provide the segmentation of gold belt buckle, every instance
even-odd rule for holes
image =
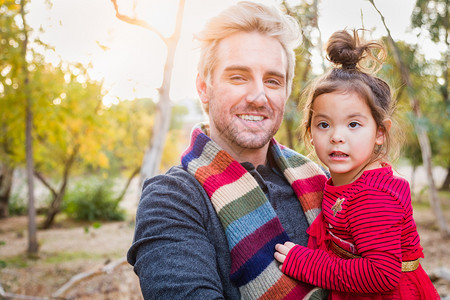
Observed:
[[[409,261],[403,261],[402,264],[402,272],[409,272],[414,271],[419,267],[420,263],[419,264],[419,259],[415,259],[417,260]]]

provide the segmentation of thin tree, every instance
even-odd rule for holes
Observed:
[[[420,146],[421,150],[422,158],[427,175],[429,191],[429,197],[430,203],[436,217],[439,229],[443,237],[450,238],[450,228],[449,228],[442,212],[440,200],[438,196],[437,190],[432,173],[431,148],[429,138],[426,129],[420,120],[424,117],[420,107],[420,103],[415,93],[408,68],[402,59],[399,48],[391,35],[390,31],[385,22],[384,16],[375,5],[374,0],[368,0],[373,6],[380,16],[388,35],[388,39],[394,54],[394,58],[399,68],[402,80],[406,86],[406,90],[410,99],[410,103],[414,116],[414,125]]]
[[[296,19],[300,26],[302,44],[295,50],[296,56],[296,61],[295,74],[291,94],[287,103],[283,122],[286,132],[286,143],[290,148],[295,149],[295,145],[296,141],[301,141],[301,136],[298,132],[299,122],[298,113],[298,107],[300,104],[301,94],[310,79],[312,75],[312,51],[315,46],[322,53],[321,31],[318,25],[318,16],[319,18],[318,8],[319,0],[315,0],[311,3],[307,2],[303,2],[295,6],[290,7],[286,0],[282,0],[281,5],[287,14]],[[321,62],[322,70],[325,71],[325,62],[321,53]]]
[[[176,49],[180,36],[185,0],[180,0],[176,17],[176,24],[172,36],[166,37],[159,31],[143,20],[121,14],[116,0],[111,0],[114,6],[117,18],[129,24],[138,26],[148,30],[154,33],[165,43],[167,50],[167,54],[164,66],[163,82],[161,86],[158,90],[159,100],[156,107],[155,118],[151,136],[148,147],[145,152],[140,172],[141,182],[146,178],[157,174],[160,165],[163,149],[166,139],[167,134],[169,130],[171,117],[171,106],[170,91],[174,60]]]
[[[441,93],[444,105],[448,113],[450,106],[449,99],[449,72],[450,44],[449,33],[450,29],[449,24],[449,0],[435,0],[431,1],[427,0],[416,0],[416,4],[412,14],[411,21],[413,28],[417,28],[421,30],[419,34],[422,34],[426,32],[434,43],[444,44],[446,48],[442,56],[441,64],[443,84],[439,84],[439,89]],[[443,183],[440,189],[448,191],[450,190],[450,163],[447,158],[447,174]],[[448,151],[444,151],[444,157],[448,157]]]
[[[9,217],[9,200],[11,192],[12,185],[13,179],[14,167],[10,166],[9,161],[0,162],[0,219],[3,219]],[[1,147],[7,147],[6,143]]]
[[[29,83],[29,73],[26,58],[28,43],[28,31],[25,16],[25,10],[26,0],[21,0],[20,5],[20,13],[22,21],[24,39],[22,46],[22,61],[23,83],[23,87],[26,103],[26,168],[28,192],[28,248],[27,250],[28,254],[33,255],[37,254],[38,250],[36,221],[36,215],[34,195],[34,179],[33,172],[34,168],[33,149],[32,125],[33,123],[32,102]]]
[[[60,186],[57,188],[52,187],[50,183],[40,172],[36,171],[34,173],[37,178],[48,188],[52,195],[52,199],[46,215],[46,217],[42,224],[42,229],[47,229],[51,227],[55,219],[56,215],[60,212],[63,199],[67,189],[69,178],[70,172],[79,153],[79,151],[81,146],[80,142],[74,145],[73,149],[64,160],[63,167],[63,174]]]
[[[59,83],[55,85],[55,93],[59,95],[63,90],[66,96],[63,102],[57,106],[51,107],[53,114],[47,117],[45,123],[35,127],[34,137],[38,142],[39,149],[43,155],[37,157],[34,174],[50,192],[51,201],[48,207],[45,219],[41,226],[44,230],[50,228],[54,222],[56,215],[60,213],[63,200],[69,185],[72,171],[77,165],[77,160],[82,158],[92,163],[100,157],[96,155],[88,155],[92,152],[96,153],[101,146],[101,118],[99,112],[101,108],[101,84],[91,79],[86,75],[87,80],[83,83],[78,82],[76,77],[72,75],[69,82],[63,81],[65,72],[60,69],[48,70],[48,77]],[[88,71],[79,64],[78,70],[84,73]],[[53,183],[51,179],[55,179],[56,175],[58,182]],[[52,139],[60,140],[55,144]],[[53,157],[44,157],[50,153]],[[95,152],[89,149],[98,149]],[[91,143],[89,147],[84,146]]]

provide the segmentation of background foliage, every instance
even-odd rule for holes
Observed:
[[[53,196],[53,201],[65,201],[62,207],[70,215],[78,218],[73,212],[75,203],[79,204],[77,209],[89,211],[87,207],[82,209],[81,200],[74,200],[77,189],[84,192],[88,190],[94,200],[95,191],[113,199],[108,183],[118,178],[124,179],[113,189],[118,202],[122,191],[129,186],[123,182],[133,178],[141,166],[145,149],[148,145],[157,107],[155,99],[143,98],[130,101],[120,99],[114,104],[105,105],[102,100],[106,92],[103,83],[91,79],[89,73],[90,65],[60,61],[57,65],[47,62],[43,53],[53,48],[39,40],[39,30],[22,27],[18,18],[20,6],[18,1],[0,0],[0,173],[21,171],[25,165],[25,103],[22,68],[26,63],[30,77],[30,88],[32,101],[35,173]],[[419,121],[426,126],[431,141],[434,164],[449,169],[450,157],[448,85],[448,66],[447,53],[443,53],[443,61],[426,60],[416,45],[397,40],[403,58],[408,66],[423,114]],[[284,122],[276,137],[279,141],[300,152],[309,154],[310,150],[305,148],[299,129],[302,119],[302,93],[310,81],[318,75],[313,69],[312,54],[321,52],[322,44],[318,22],[318,1],[301,1],[291,6],[282,1],[285,10],[299,21],[302,31],[302,44],[296,51],[296,69],[292,93],[287,104]],[[391,53],[379,75],[390,83],[398,100],[396,115],[399,127],[405,134],[405,142],[402,146],[400,161],[416,166],[422,165],[420,148],[412,126],[415,117],[411,112],[399,71]],[[435,43],[448,44],[448,5],[445,0],[426,1],[418,0],[410,22],[419,35],[425,35]],[[169,135],[164,148],[160,172],[179,162],[180,154],[187,143],[191,124],[185,124],[183,118],[190,113],[185,106],[172,105],[172,115]],[[2,195],[6,182],[3,178],[0,182],[0,202],[7,200],[11,208],[11,213],[20,213],[20,195],[16,193]],[[26,62],[21,55],[25,30],[34,35],[26,55]],[[97,176],[97,185],[91,185],[91,175]],[[49,202],[40,200],[37,205],[48,206]],[[323,58],[322,70],[330,65]],[[66,184],[70,185],[68,195],[64,196]],[[90,219],[91,213],[87,212],[86,218]]]

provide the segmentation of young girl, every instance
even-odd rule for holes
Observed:
[[[305,110],[304,127],[304,136],[310,138],[318,157],[328,168],[331,176],[325,187],[321,213],[308,230],[310,237],[309,248],[288,242],[276,245],[275,258],[282,264],[280,268],[286,274],[304,282],[331,290],[328,299],[440,299],[427,275],[420,265],[419,260],[423,255],[413,216],[408,181],[394,175],[391,167],[386,161],[393,140],[390,135],[392,106],[391,92],[387,83],[373,75],[362,64],[367,61],[381,65],[385,51],[382,45],[376,42],[363,43],[356,32],[339,31],[333,34],[327,44],[328,59],[336,66],[321,77],[311,86]],[[376,50],[382,55],[375,56]]]

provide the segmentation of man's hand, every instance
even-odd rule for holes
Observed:
[[[281,263],[280,267],[279,265],[280,270],[282,269],[282,265],[284,262],[288,253],[296,244],[295,244],[291,242],[286,242],[283,244],[276,244],[275,248],[276,252],[274,253],[274,257],[277,261]]]

